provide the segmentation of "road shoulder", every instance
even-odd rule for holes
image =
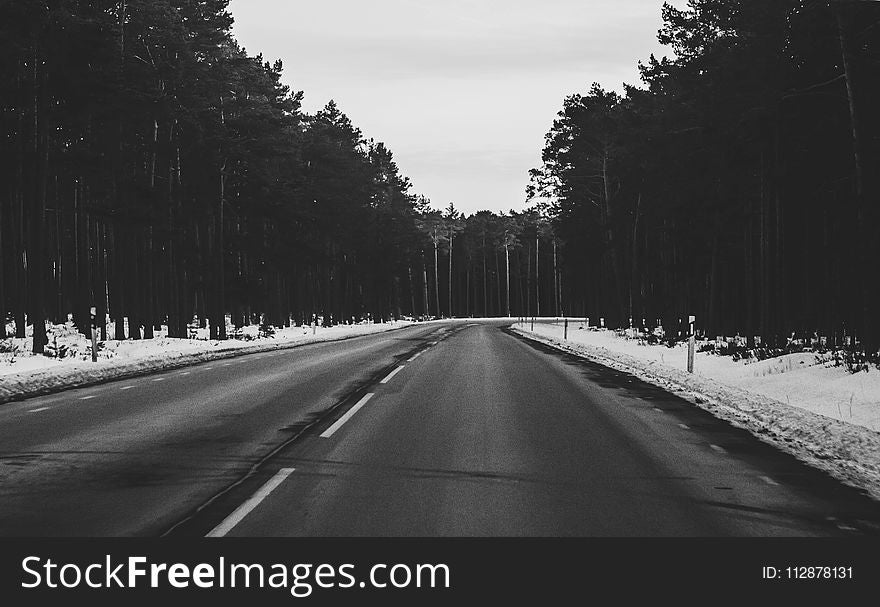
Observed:
[[[702,377],[593,346],[561,341],[513,327],[512,334],[632,375],[675,394],[737,427],[743,428],[758,438],[816,468],[823,470],[847,485],[857,488],[876,500],[880,500],[880,437],[877,433],[862,427],[826,417]]]

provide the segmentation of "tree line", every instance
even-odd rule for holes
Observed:
[[[880,155],[879,3],[817,0],[692,0],[684,10],[665,5],[660,39],[674,56],[641,64],[643,83],[616,94],[600,86],[569,96],[546,138],[542,166],[532,171],[524,212],[461,214],[451,202],[442,212],[414,192],[386,145],[366,138],[333,101],[313,115],[301,110],[303,94],[281,84],[283,64],[247,54],[232,37],[228,0],[8,0],[0,10],[0,310],[19,338],[33,324],[35,353],[46,345],[45,321],[64,322],[69,313],[84,334],[90,331],[90,308],[116,322],[112,339],[150,339],[163,324],[171,337],[186,337],[193,319],[210,326],[212,339],[227,338],[227,318],[233,328],[261,321],[276,326],[444,316],[576,316],[605,319],[608,327],[660,320],[668,329],[693,313],[708,335],[738,333],[778,344],[794,333],[856,338],[872,352],[878,349],[878,162]]]
[[[150,339],[164,323],[170,337],[187,337],[193,318],[210,327],[211,339],[227,338],[227,318],[236,327],[259,321],[278,326],[320,321],[327,325],[366,319],[520,313],[554,297],[527,283],[527,276],[538,276],[539,240],[522,245],[519,236],[535,230],[533,219],[482,213],[466,220],[451,206],[447,213],[431,210],[428,199],[414,194],[385,145],[366,138],[333,101],[312,116],[300,110],[303,94],[281,84],[282,66],[248,54],[233,38],[227,0],[52,0],[44,2],[10,0],[0,10],[0,310],[19,338],[33,325],[33,352],[42,352],[47,340],[46,321],[62,323],[70,316],[83,333],[90,334],[92,307],[98,319],[112,319],[115,339]],[[108,338],[106,323],[98,322],[102,340]],[[7,338],[7,322],[2,322],[0,338]],[[550,249],[540,252],[546,266]]]
[[[699,327],[711,336],[736,334],[781,345],[790,337],[826,336],[829,343],[860,345],[873,354],[880,348],[880,101],[880,2],[815,0],[690,0],[684,9],[664,4],[660,41],[672,49],[674,57],[641,62],[642,87],[628,86],[620,94],[595,84],[586,92],[568,96],[546,139],[542,166],[533,170],[527,196],[544,207],[560,240],[563,283],[571,311],[583,316],[606,316],[619,326],[632,318],[663,319],[667,327],[695,314]]]

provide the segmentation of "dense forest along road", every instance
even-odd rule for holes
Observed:
[[[198,365],[186,369],[34,399],[0,408],[0,535],[343,536],[840,536],[879,533],[879,504],[671,394],[622,373],[569,356],[509,333],[501,322],[454,322],[419,325],[384,334]]]

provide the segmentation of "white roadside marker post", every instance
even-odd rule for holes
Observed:
[[[694,372],[695,344],[695,316],[691,315],[689,318],[689,330],[688,353],[688,360],[687,365],[689,374]]]
[[[567,340],[568,330],[568,320],[566,317],[564,320],[564,340]]]

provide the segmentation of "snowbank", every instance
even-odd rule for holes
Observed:
[[[880,392],[880,370],[851,374],[841,367],[830,367],[817,354],[801,353],[750,363],[708,353],[696,353],[694,374],[686,373],[687,349],[684,344],[672,348],[662,345],[646,345],[638,340],[624,338],[611,331],[582,328],[582,324],[569,322],[568,340],[563,340],[564,326],[544,323],[513,325],[514,330],[558,348],[628,373],[673,392],[739,427],[745,428],[758,437],[849,484],[863,489],[876,499],[880,499]]]
[[[207,361],[264,351],[288,348],[310,343],[337,340],[400,328],[414,324],[406,320],[387,323],[368,323],[314,328],[307,326],[276,329],[272,337],[260,337],[259,326],[244,327],[234,339],[219,341],[206,339],[197,330],[195,339],[168,338],[166,326],[152,340],[110,340],[98,344],[98,362],[91,362],[91,343],[70,324],[49,326],[49,343],[45,350],[54,356],[31,355],[32,331],[28,331],[29,337],[0,340],[0,403],[22,398],[166,369],[170,369]]]

